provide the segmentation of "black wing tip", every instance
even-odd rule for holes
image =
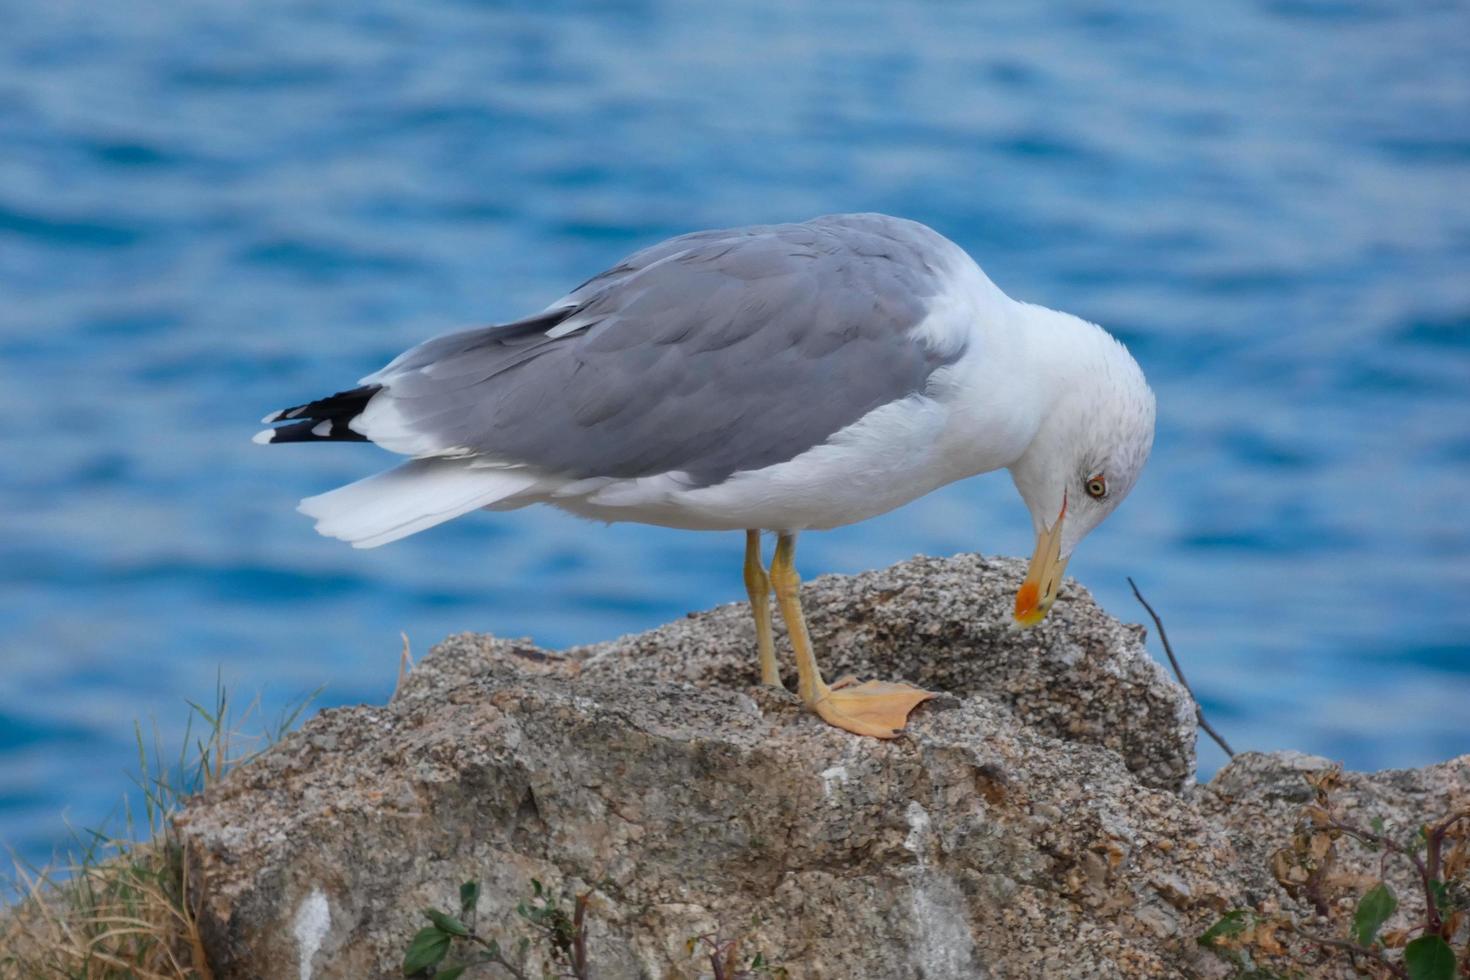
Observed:
[[[366,436],[351,429],[345,421],[328,419],[318,420],[306,419],[278,427],[265,429],[256,433],[252,440],[258,444],[267,444],[305,442],[342,442],[349,441],[362,442],[369,441]]]
[[[351,423],[366,407],[369,400],[382,389],[382,385],[366,385],[337,393],[318,400],[272,412],[261,420],[266,425],[281,422],[290,423],[257,432],[253,438],[256,444],[268,444],[293,442],[356,441],[368,441],[367,437],[351,428]]]

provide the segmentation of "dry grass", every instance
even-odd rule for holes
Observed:
[[[130,978],[207,980],[211,975],[200,942],[179,848],[172,842],[110,841],[97,861],[61,868],[61,874],[19,872],[26,896],[7,913],[0,945],[6,952],[0,959],[0,975],[7,977]]]
[[[214,703],[209,709],[192,702],[189,723],[178,758],[164,759],[156,737],[150,754],[140,726],[136,726],[140,770],[135,779],[142,793],[144,812],[136,815],[125,805],[119,835],[93,829],[75,834],[71,853],[56,865],[39,870],[16,859],[10,891],[16,901],[0,911],[0,978],[62,978],[80,980],[208,980],[212,977],[198,930],[196,897],[188,892],[187,856],[174,830],[172,817],[189,797],[203,790],[290,729],[312,697],[308,697],[262,735],[242,738],[240,728],[255,713],[255,702],[234,718],[224,688],[217,687]]]

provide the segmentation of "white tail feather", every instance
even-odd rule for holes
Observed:
[[[488,505],[501,503],[536,486],[539,478],[523,469],[488,467],[469,459],[419,459],[320,495],[302,499],[297,510],[315,519],[318,533],[350,542],[355,548],[371,548],[394,541]]]

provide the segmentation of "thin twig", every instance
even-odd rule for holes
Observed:
[[[590,890],[576,897],[573,921],[573,941],[571,951],[572,967],[576,980],[589,980],[590,974],[587,954],[585,917],[588,904],[592,894]]]
[[[1391,961],[1380,951],[1350,941],[1316,935],[1294,927],[1292,931],[1301,938],[1313,944],[1345,950],[1351,956],[1360,956],[1369,959],[1386,969],[1396,977],[1407,978],[1407,973],[1403,967]]]
[[[517,980],[529,980],[528,975],[505,958],[503,954],[497,949],[490,954],[489,962],[494,964],[500,966],[508,972]]]
[[[1434,875],[1420,856],[1412,849],[1403,847],[1385,835],[1362,830],[1354,826],[1336,822],[1328,822],[1325,826],[1329,829],[1336,830],[1358,839],[1363,842],[1380,846],[1387,852],[1396,853],[1409,859],[1417,872],[1425,898],[1426,907],[1427,931],[1438,933],[1441,921],[1432,884]],[[1437,866],[1439,841],[1431,838],[1427,841],[1430,860]]]
[[[525,972],[505,958],[498,942],[481,936],[472,931],[466,938],[486,949],[484,962],[488,962],[502,967],[517,980],[530,980]]]
[[[1426,861],[1423,871],[1429,915],[1428,917],[1429,931],[1438,933],[1443,928],[1443,922],[1436,897],[1430,883],[1440,880],[1441,862],[1444,840],[1448,833],[1460,820],[1470,818],[1470,811],[1451,815],[1436,825],[1426,828]]]
[[[1159,616],[1142,595],[1132,577],[1126,577],[1135,596],[1151,617],[1156,627],[1161,644],[1180,683],[1195,701],[1197,723],[1222,749],[1232,759],[1235,753],[1228,743],[1206,720],[1198,700],[1183,673],[1180,664],[1173,651],[1163,624]]]
[[[392,694],[389,699],[390,702],[395,699],[402,688],[408,675],[412,670],[414,665],[410,650],[410,642],[406,632],[400,632],[403,644],[401,652],[396,683]]]
[[[714,980],[735,980],[736,974],[730,973],[735,965],[736,940],[720,940],[718,933],[699,936],[699,940],[705,944],[709,951],[709,960],[713,973]]]
[[[1386,835],[1371,832],[1339,822],[1329,822],[1325,826],[1357,838],[1361,841],[1382,847],[1386,853],[1391,852],[1409,858],[1419,877],[1426,904],[1426,925],[1423,931],[1427,934],[1439,934],[1443,922],[1433,884],[1438,881],[1444,836],[1462,819],[1470,819],[1470,813],[1457,813],[1434,825],[1425,827],[1425,857],[1421,858],[1415,849],[1404,847]]]

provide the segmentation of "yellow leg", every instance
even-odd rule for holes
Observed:
[[[798,677],[798,695],[809,707],[830,695],[830,691],[822,679],[815,660],[799,600],[800,578],[793,565],[795,534],[779,533],[770,575],[780,611],[787,628],[796,662]]]
[[[772,586],[761,561],[760,530],[747,530],[744,577],[755,624],[762,684],[779,688],[783,687],[778,670],[775,656],[769,595]]]
[[[800,579],[794,567],[795,534],[780,533],[769,576],[792,644],[798,672],[798,695],[807,706],[831,725],[856,734],[882,738],[893,738],[899,733],[913,708],[935,695],[907,684],[871,681],[860,684],[842,683],[831,688],[823,682],[814,656],[799,600]]]

